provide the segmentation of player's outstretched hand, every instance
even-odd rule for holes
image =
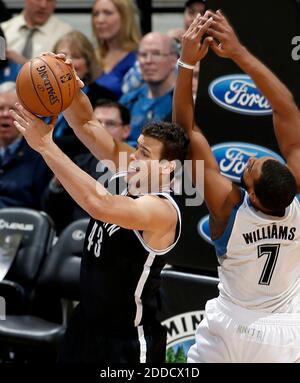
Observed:
[[[243,47],[238,38],[233,28],[227,19],[219,9],[216,13],[211,11],[207,11],[205,15],[209,17],[213,18],[211,25],[207,32],[213,39],[210,43],[211,49],[219,56],[225,58],[233,58],[240,53]]]
[[[199,61],[205,57],[208,51],[209,46],[213,39],[212,37],[206,37],[203,41],[203,37],[210,27],[213,21],[212,17],[208,18],[206,15],[202,16],[198,14],[188,29],[184,34],[182,40],[182,46],[181,55],[180,59],[185,63],[191,65],[195,65]]]
[[[54,125],[56,121],[56,117],[52,117],[50,122],[51,123],[47,124],[42,120],[28,111],[20,104],[16,102],[15,106],[16,110],[10,110],[10,113],[14,119],[14,124],[19,131],[24,137],[28,143],[32,148],[40,153],[47,148],[49,144],[53,143],[52,134]]]

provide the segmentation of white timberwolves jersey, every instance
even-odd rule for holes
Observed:
[[[219,272],[220,282],[219,286],[220,296],[240,306],[253,310],[264,312],[270,312],[300,313],[300,204],[296,198],[287,209],[283,217],[275,217],[258,212],[252,205],[246,192],[243,201],[232,213],[225,231],[221,237],[214,242],[220,263]]]

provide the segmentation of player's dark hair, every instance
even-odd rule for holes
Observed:
[[[112,107],[118,109],[119,111],[122,122],[124,125],[128,125],[130,124],[130,120],[131,118],[129,109],[125,106],[120,103],[119,102],[108,99],[98,99],[92,104],[94,110],[97,107]]]
[[[177,124],[166,122],[151,122],[144,126],[142,130],[142,134],[150,137],[154,138],[163,143],[164,147],[162,153],[161,158],[169,161],[178,160],[182,163],[186,158],[188,154],[189,148],[189,139],[185,131],[182,127]]]
[[[263,207],[272,212],[283,212],[287,206],[289,206],[293,200],[297,192],[297,187],[295,178],[291,172],[286,166],[275,160],[270,159],[265,161],[262,166],[260,177],[254,183],[254,189],[255,193]]]

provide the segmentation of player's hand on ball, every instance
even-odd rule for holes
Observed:
[[[77,85],[79,88],[83,88],[84,86],[84,85],[83,81],[79,78],[77,73],[75,69],[71,59],[67,58],[66,58],[65,54],[61,53],[56,54],[52,52],[46,52],[41,55],[42,56],[51,56],[62,60],[68,65],[71,67],[75,75]]]
[[[36,151],[41,152],[46,149],[49,145],[53,143],[52,133],[56,117],[57,116],[53,116],[49,124],[46,124],[45,122],[28,111],[20,104],[16,102],[15,106],[16,110],[10,110],[10,114],[14,117],[14,124],[19,131],[24,137],[29,145]]]

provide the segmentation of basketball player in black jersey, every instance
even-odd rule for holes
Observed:
[[[102,160],[110,160],[112,165],[120,168],[119,153],[122,152],[129,161],[127,176],[128,187],[119,195],[112,195],[100,184],[74,164],[56,145],[52,139],[53,125],[48,125],[24,109],[21,105],[17,105],[18,113],[12,112],[17,127],[27,140],[30,146],[40,153],[63,186],[79,205],[89,213],[92,218],[87,230],[81,269],[81,299],[67,330],[59,356],[60,363],[69,362],[165,362],[166,332],[157,320],[156,315],[159,302],[158,291],[160,283],[160,273],[165,263],[164,255],[176,244],[180,235],[180,212],[170,193],[170,177],[174,172],[177,160],[184,161],[188,151],[189,141],[183,129],[174,124],[162,123],[151,123],[143,129],[136,149],[115,140],[94,117],[92,108],[86,95],[79,89],[72,104],[65,112],[64,116],[77,135],[96,157]],[[163,167],[150,168],[154,161],[165,159]],[[139,178],[138,182],[133,181],[142,167],[146,171],[145,176]],[[156,186],[149,190],[149,179],[157,178]],[[140,192],[137,196],[134,188]]]

